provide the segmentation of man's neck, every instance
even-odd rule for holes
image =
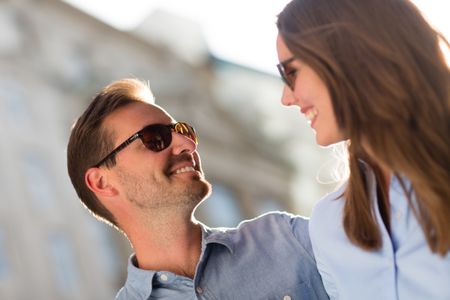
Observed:
[[[201,229],[200,225],[194,223],[189,219],[182,220],[176,217],[168,218],[165,216],[162,220],[180,220],[178,221],[163,222],[153,219],[153,222],[145,222],[146,224],[142,224],[128,236],[134,248],[139,268],[143,269],[159,271],[169,271],[181,275],[192,278],[194,277],[196,268],[201,252]]]

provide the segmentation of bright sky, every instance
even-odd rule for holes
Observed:
[[[226,60],[274,73],[276,70],[275,65],[277,61],[275,42],[277,32],[275,24],[276,16],[289,0],[162,0],[63,0],[77,6],[89,13],[120,29],[131,29],[137,25],[155,9],[160,8],[170,12],[193,20],[201,25],[210,50],[215,56]]]
[[[216,56],[232,62],[244,65],[275,74],[277,59],[275,46],[276,32],[275,20],[277,15],[289,0],[155,0],[64,0],[82,9],[120,29],[127,30],[136,26],[155,9],[161,8],[178,15],[189,18],[200,24],[203,28],[205,37],[211,52]],[[450,40],[450,0],[413,0],[422,10],[433,25],[441,31]],[[450,53],[448,56],[450,62]]]

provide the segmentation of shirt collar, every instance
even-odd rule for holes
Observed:
[[[232,253],[234,253],[234,247],[235,243],[233,243],[231,239],[229,234],[224,233],[230,233],[236,229],[222,227],[216,228],[211,228],[200,222],[198,222],[201,227],[202,231],[202,254],[205,250],[203,246],[204,244],[206,248],[210,244],[219,244],[224,246]]]
[[[129,257],[127,270],[128,274],[125,286],[125,289],[128,285],[137,295],[137,299],[148,299],[152,293],[153,281],[157,271],[153,270],[146,270],[138,268],[135,254],[134,253]],[[198,221],[202,231],[202,256],[208,244],[219,244],[225,246],[232,254],[234,251],[234,245],[231,240],[229,235],[224,233],[232,231],[234,229],[226,228],[211,228]],[[143,287],[142,283],[146,283]]]
[[[127,281],[124,287],[130,286],[134,292],[136,292],[139,296],[135,299],[148,299],[151,295],[153,283],[153,279],[156,273],[156,271],[151,270],[147,270],[141,269],[137,267],[137,261],[134,252],[129,258],[127,270],[128,272]],[[146,283],[143,287],[142,283]]]

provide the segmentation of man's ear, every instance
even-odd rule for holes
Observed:
[[[98,196],[108,197],[112,197],[118,195],[118,190],[113,186],[109,180],[109,175],[106,171],[99,168],[94,167],[87,170],[85,174],[85,182],[89,189]]]

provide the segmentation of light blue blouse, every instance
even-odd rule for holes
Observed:
[[[365,169],[370,196],[375,208],[374,213],[381,229],[383,244],[379,251],[366,251],[350,243],[345,233],[342,222],[344,200],[342,196],[345,186],[321,199],[313,210],[309,226],[310,236],[318,268],[321,275],[325,288],[331,299],[379,299],[388,300],[392,299],[411,300],[417,299],[450,300],[450,253],[443,257],[437,254],[432,253],[428,246],[422,230],[409,204],[398,179],[392,177],[389,192],[391,215],[391,235],[389,235],[380,215],[376,199],[376,183],[374,173],[365,164]],[[410,183],[404,180],[406,184]]]

